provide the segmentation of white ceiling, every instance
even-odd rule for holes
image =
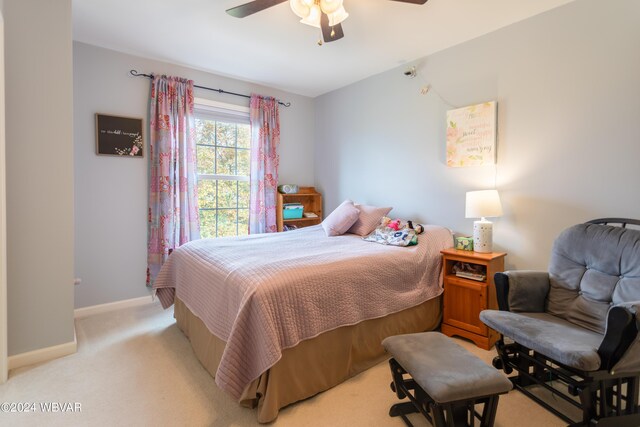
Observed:
[[[243,19],[234,18],[225,13],[226,9],[245,3],[250,0],[73,0],[74,40],[140,56],[165,61],[265,85],[313,97],[474,38],[572,1],[568,0],[431,0],[421,6],[386,0],[343,0],[350,17],[343,24],[345,38],[318,47],[319,30],[300,23],[286,2]]]

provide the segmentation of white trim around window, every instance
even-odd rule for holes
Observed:
[[[241,175],[228,175],[208,174],[198,174],[198,179],[217,180],[241,181],[245,181],[247,182],[251,179],[250,178],[249,176]]]
[[[196,109],[212,109],[216,110],[221,109],[227,111],[225,112],[234,111],[240,113],[245,113],[242,115],[247,115],[250,111],[249,107],[232,104],[202,98],[194,97],[194,104]]]

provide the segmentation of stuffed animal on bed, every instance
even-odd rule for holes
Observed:
[[[402,228],[401,225],[401,221],[400,219],[396,219],[392,221],[390,221],[387,225],[387,227],[396,231],[398,231]]]
[[[403,221],[399,219],[392,220],[386,216],[381,219],[380,226],[389,228],[395,231],[399,231],[403,229],[409,229],[414,230],[416,234],[420,234],[424,232],[424,226],[421,224],[415,224],[410,220],[403,224]]]
[[[410,229],[412,229],[417,233],[415,234],[420,234],[424,232],[424,226],[421,224],[416,224],[414,225],[412,221],[408,220],[407,223],[406,227]]]

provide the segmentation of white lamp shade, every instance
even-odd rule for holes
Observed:
[[[310,11],[310,8],[306,1],[300,0],[290,0],[290,6],[292,10],[298,17],[303,18],[304,18],[309,15]]]
[[[322,13],[318,4],[313,4],[310,8],[310,13],[299,22],[315,27],[320,28],[321,26],[321,15]]]
[[[349,15],[345,10],[343,6],[340,6],[335,12],[328,14],[329,22],[329,26],[333,26],[337,25],[346,19]]]
[[[473,218],[496,217],[502,216],[503,212],[498,192],[497,190],[483,190],[479,191],[471,191],[466,193],[465,218]]]
[[[320,6],[323,12],[328,15],[334,12],[340,8],[342,6],[343,0],[321,0],[320,2]]]

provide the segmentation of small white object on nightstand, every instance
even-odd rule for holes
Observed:
[[[487,253],[492,252],[492,222],[484,217],[499,217],[503,213],[502,208],[497,190],[482,190],[480,191],[471,191],[466,193],[466,205],[465,214],[466,218],[482,218],[474,223],[474,246],[473,248],[475,252]]]

